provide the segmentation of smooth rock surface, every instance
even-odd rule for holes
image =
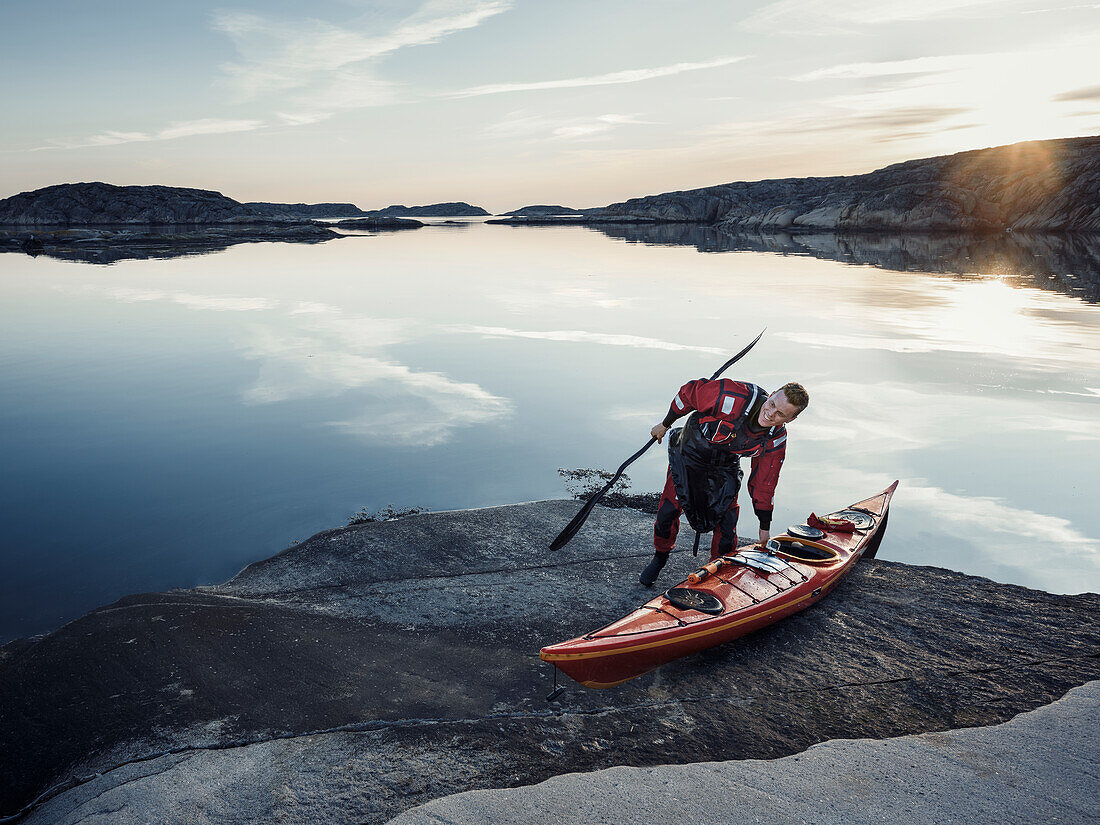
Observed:
[[[1083,825],[1100,821],[1100,682],[1093,681],[1046,707],[1019,715],[1005,724],[882,740],[834,740],[814,746],[802,754],[772,761],[746,760],[648,768],[619,767],[591,773],[558,776],[532,787],[468,792],[428,803],[392,820],[389,825],[529,825],[534,811],[541,820],[563,825],[717,822],[726,825],[751,825],[755,823],[814,823],[820,825],[943,823],[964,822],[973,825],[1030,825],[1061,822]]]
[[[383,822],[415,806],[458,791],[528,785],[564,773],[613,767],[786,756],[828,739],[893,736],[1000,722],[1061,697],[1068,689],[1100,676],[1100,596],[1057,596],[946,571],[876,560],[863,563],[821,604],[758,633],[661,668],[612,690],[588,691],[562,678],[566,695],[548,706],[552,671],[536,657],[540,646],[592,630],[652,596],[635,579],[650,554],[651,515],[599,507],[569,546],[551,556],[545,547],[580,506],[573,501],[551,501],[478,510],[420,515],[326,531],[244,571],[225,585],[128,597],[42,637],[0,647],[0,816],[39,800],[25,818],[32,823],[159,823]],[[696,567],[689,553],[679,552],[659,583],[669,587]],[[854,490],[820,506],[837,508],[874,491]],[[889,558],[889,533],[879,554]]]

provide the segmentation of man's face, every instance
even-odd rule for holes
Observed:
[[[788,423],[796,418],[800,411],[797,407],[788,401],[784,393],[780,390],[770,395],[766,400],[762,407],[758,417],[758,425],[762,427],[772,427]]]

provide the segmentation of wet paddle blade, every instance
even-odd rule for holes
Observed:
[[[619,479],[627,467],[635,460],[643,454],[657,441],[652,436],[647,443],[638,451],[623,463],[613,477],[603,488],[592,495],[586,502],[578,513],[552,542],[549,549],[554,552],[568,543],[584,523],[600,498],[610,490]]]

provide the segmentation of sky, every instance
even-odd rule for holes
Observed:
[[[128,0],[4,0],[1,45],[0,197],[59,183],[98,180],[119,185],[156,184],[214,189],[240,201],[353,202],[364,209],[462,200],[498,213],[534,203],[594,207],[636,196],[742,180],[863,173],[894,162],[1026,140],[1100,134],[1100,3],[1063,0],[497,0],[347,0],[157,3]]]

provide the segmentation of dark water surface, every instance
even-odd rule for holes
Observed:
[[[812,406],[791,428],[790,447],[777,497],[776,528],[849,503],[902,479],[881,557],[946,567],[1058,593],[1100,589],[1100,274],[1100,244],[1075,238],[731,236],[698,227],[516,228],[475,224],[343,239],[318,245],[246,244],[203,255],[118,261],[111,265],[0,254],[0,512],[0,640],[47,631],[123,594],[214,582],[356,512],[392,504],[444,510],[565,496],[557,468],[614,467],[643,444],[681,382],[708,374],[766,325],[767,336],[731,374],[770,387],[798,379],[811,390]],[[630,470],[637,491],[660,489],[666,462],[657,447]],[[741,532],[756,531],[746,494]]]

